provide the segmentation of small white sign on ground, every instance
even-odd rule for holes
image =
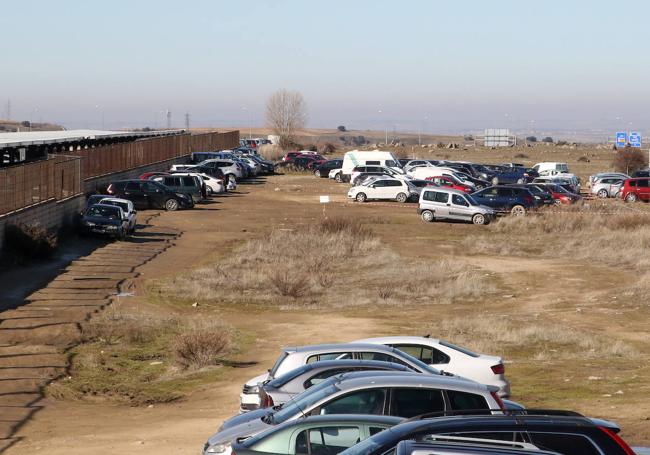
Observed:
[[[329,203],[330,201],[330,199],[329,195],[321,195],[320,198],[320,203],[324,203],[322,204]]]

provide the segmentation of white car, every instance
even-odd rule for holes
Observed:
[[[120,207],[125,218],[128,222],[128,233],[134,233],[137,223],[137,213],[135,209],[132,201],[124,199],[112,197],[107,197],[101,199],[97,204],[111,205]]]
[[[183,171],[192,172],[193,168],[200,167],[216,168],[221,169],[227,181],[230,180],[232,176],[238,180],[244,177],[242,171],[235,161],[228,159],[207,159],[195,165],[182,164],[172,165],[171,170],[172,172],[177,171]]]
[[[223,180],[208,175],[203,173],[193,172],[173,172],[173,175],[186,176],[191,176],[198,177],[205,185],[207,195],[222,193],[226,191],[225,185]]]
[[[505,398],[510,396],[511,391],[509,382],[505,377],[505,369],[503,361],[500,357],[478,354],[466,349],[441,340],[427,337],[409,336],[394,336],[390,337],[373,338],[354,341],[353,343],[373,343],[386,345],[396,348],[436,368],[486,385],[499,387],[498,395]]]
[[[359,202],[364,202],[371,199],[378,200],[394,200],[401,203],[408,202],[411,192],[407,183],[402,180],[390,177],[383,178],[379,178],[362,185],[352,187],[348,193],[348,198],[353,199]]]

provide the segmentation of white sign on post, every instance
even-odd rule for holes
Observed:
[[[323,196],[322,194],[320,197],[320,203],[324,203],[322,204],[329,203],[330,201],[330,199],[328,195]]]

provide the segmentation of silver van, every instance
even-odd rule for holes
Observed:
[[[480,204],[473,199],[472,196],[458,190],[438,188],[436,187],[428,187],[423,189],[420,195],[418,212],[424,222],[432,222],[438,219],[451,219],[472,222],[473,224],[484,225],[488,224],[496,218],[496,212],[491,208]]]

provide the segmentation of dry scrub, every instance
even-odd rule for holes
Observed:
[[[312,226],[307,226],[294,230],[276,230],[258,239],[250,240],[217,264],[202,268],[177,279],[161,291],[165,294],[170,294],[181,300],[195,300],[217,304],[247,304],[316,305],[326,307],[343,307],[379,304],[401,305],[423,303],[447,303],[460,299],[481,297],[493,291],[493,287],[484,277],[463,264],[444,261],[419,261],[403,257],[386,247],[362,224],[342,218],[330,218]]]
[[[620,341],[613,340],[608,336],[600,337],[568,327],[555,325],[535,319],[510,319],[505,316],[498,316],[483,314],[478,317],[466,318],[443,319],[430,329],[443,338],[481,353],[500,353],[509,359],[516,357],[538,360],[576,359],[614,357],[634,358],[638,353],[630,346]]]
[[[650,264],[650,256],[638,254],[650,247],[650,212],[634,211],[626,206],[616,206],[594,202],[557,209],[546,210],[524,217],[503,217],[488,227],[486,233],[466,238],[463,243],[469,253],[480,253],[517,256],[526,255],[537,255],[543,257],[567,257],[615,266],[625,265],[645,270]]]

